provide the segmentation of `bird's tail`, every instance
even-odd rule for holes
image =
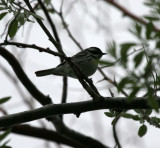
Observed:
[[[51,68],[53,69],[49,69],[37,71],[35,73],[37,77],[39,77],[53,74],[53,70],[55,69]]]

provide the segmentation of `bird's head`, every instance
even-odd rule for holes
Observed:
[[[107,53],[103,53],[99,48],[95,47],[91,47],[86,49],[89,54],[94,58],[99,60],[102,56],[106,54]]]

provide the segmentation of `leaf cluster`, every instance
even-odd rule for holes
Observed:
[[[9,15],[13,17],[9,20],[7,21],[9,22],[7,27],[8,29],[8,34],[10,38],[13,38],[16,34],[19,28],[25,24],[27,22],[35,22],[31,20],[30,17],[31,16],[35,18],[37,18],[42,20],[44,19],[40,16],[36,14],[29,11],[25,8],[25,4],[24,4],[21,2],[13,0],[2,0],[0,4],[0,22],[5,16]]]
[[[145,26],[137,22],[133,22],[132,26],[129,30],[130,32],[135,38],[138,42],[125,42],[119,45],[117,45],[115,41],[108,43],[107,48],[108,57],[110,57],[110,60],[101,61],[101,63],[104,67],[115,66],[120,66],[126,74],[124,77],[121,77],[117,85],[117,88],[120,93],[124,90],[128,92],[128,102],[132,101],[135,97],[139,96],[146,97],[149,105],[157,112],[159,112],[159,106],[155,98],[159,95],[160,89],[160,36],[160,32],[155,26],[156,23],[160,21],[160,2],[156,0],[147,0],[145,3],[146,6],[150,8],[150,14],[143,16],[143,17],[147,22]],[[142,124],[139,129],[138,134],[141,137],[145,135],[147,131],[147,127],[144,123],[146,120],[150,124],[159,128],[160,128],[160,118],[156,117],[149,117],[152,111],[153,110],[135,110],[137,114],[135,115],[129,113],[123,112],[119,113],[116,111],[110,110],[109,112],[105,112],[105,116],[117,118],[119,116],[137,121],[138,121]],[[115,120],[111,123],[114,124]]]

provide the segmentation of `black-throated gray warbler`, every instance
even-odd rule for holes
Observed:
[[[105,53],[102,52],[99,48],[95,47],[91,47],[82,51],[71,57],[72,62],[76,64],[82,72],[84,74],[87,76],[90,76],[94,74],[98,67],[98,63],[100,59]],[[43,70],[35,72],[36,76],[40,77],[41,76],[51,75],[51,74],[55,75],[64,76],[68,76],[73,78],[77,78],[76,74],[74,72],[70,66],[66,61],[64,61],[56,67],[54,68]]]

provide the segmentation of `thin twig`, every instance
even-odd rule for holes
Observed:
[[[117,118],[116,119],[114,122],[113,127],[113,134],[116,144],[118,147],[119,148],[121,148],[121,144],[120,144],[119,140],[116,129],[116,126],[120,118],[120,116]]]
[[[62,4],[61,7],[60,12],[58,12],[52,5],[52,7],[54,11],[55,13],[56,11],[56,13],[61,19],[63,25],[67,32],[69,36],[78,47],[81,51],[83,50],[82,46],[80,44],[74,37],[69,29],[67,24],[63,16],[62,8]]]
[[[62,47],[62,46],[58,33],[56,28],[53,22],[53,21],[50,16],[49,13],[44,4],[41,0],[38,0],[39,3],[42,9],[45,14],[48,21],[51,26],[52,30],[56,40],[59,44],[60,45],[62,50],[63,50]],[[68,78],[64,76],[63,79],[63,87],[62,91],[63,89],[62,93],[62,97],[61,101],[62,103],[66,103],[67,98],[67,94],[68,82],[67,84],[68,81],[67,80]],[[62,63],[63,59],[63,58],[60,58]],[[64,52],[60,53],[63,54],[63,53]]]
[[[139,51],[143,50],[144,47],[137,49],[135,49],[125,56],[128,57]],[[109,64],[112,65],[113,65],[121,61],[123,59],[121,57],[119,58],[115,61]],[[109,66],[101,66],[103,67],[99,67],[102,69],[107,67],[111,67]],[[149,46],[150,45],[146,45],[145,47]]]
[[[52,36],[49,31],[43,23],[39,18],[35,18],[40,26],[41,26],[42,29],[48,37],[49,39],[57,49],[59,52],[64,54],[63,50],[61,48],[60,44],[56,41],[55,40]],[[35,13],[35,12],[31,5],[30,4],[29,0],[24,0],[24,1],[28,7],[31,12],[34,13]]]
[[[62,48],[60,39],[58,35],[57,31],[52,19],[51,18],[48,11],[45,6],[43,2],[40,0],[38,0],[39,4],[41,7],[50,25],[51,25],[52,31],[55,37],[56,41],[60,44],[61,48]]]
[[[98,68],[99,72],[103,75],[104,79],[105,80],[106,80],[117,88],[118,88],[118,85],[115,79],[113,82],[112,79],[111,79],[107,76],[105,74],[100,68]],[[122,89],[120,90],[123,95],[127,97],[128,97],[128,94]]]
[[[142,24],[146,25],[149,23],[147,22],[143,19],[139,17],[132,13],[128,10],[119,4],[114,0],[104,0],[104,2],[110,3],[110,4],[120,10],[124,15],[125,16],[127,16],[133,19],[134,20],[135,20]],[[154,31],[158,31],[159,33],[160,30],[160,29],[159,29],[155,26],[153,26]]]

